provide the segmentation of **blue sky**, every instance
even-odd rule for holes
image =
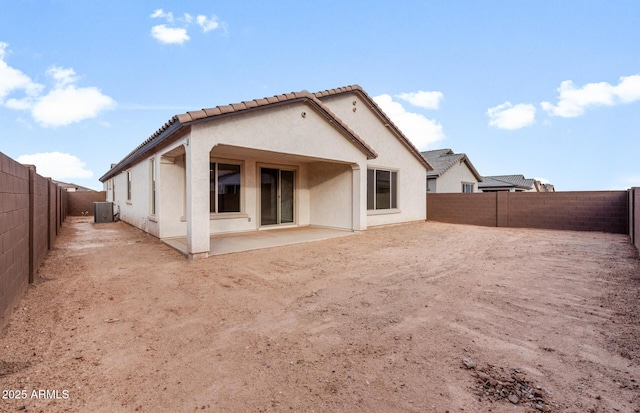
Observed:
[[[177,113],[300,90],[319,91],[357,83],[363,87],[421,150],[447,148],[466,153],[482,175],[519,174],[552,182],[558,190],[608,190],[640,185],[640,2],[634,1],[292,1],[57,1],[0,0],[0,151],[23,162],[36,164],[39,173],[56,179],[100,189],[99,177]]]

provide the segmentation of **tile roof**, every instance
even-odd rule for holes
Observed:
[[[97,192],[96,190],[73,183],[69,183],[55,180],[51,179],[52,182],[56,184],[62,188],[66,190],[71,189],[82,192]]]
[[[528,179],[523,176],[525,175],[500,175],[498,176],[487,176],[483,177],[483,181],[478,184],[478,188],[482,189],[483,188],[506,187],[510,187],[524,189],[532,189],[534,186],[534,179]]]
[[[367,155],[368,159],[377,158],[377,153],[313,94],[306,91],[301,91],[272,96],[259,99],[187,112],[183,114],[175,115],[153,134],[127,155],[117,164],[101,177],[100,181],[104,182],[111,177],[135,163],[138,159],[176,135],[178,131],[196,122],[207,121],[231,115],[236,115],[279,105],[300,102],[308,103],[351,139],[352,143]]]
[[[466,154],[462,153],[456,154],[450,148],[440,149],[421,152],[421,155],[435,168],[427,173],[427,177],[439,177],[458,162],[465,162],[470,170],[479,182],[483,180],[481,176],[468,158]]]
[[[433,168],[429,161],[424,158],[419,151],[396,125],[391,120],[361,86],[355,84],[348,86],[321,91],[314,93],[314,96],[321,100],[325,98],[347,93],[356,93],[362,97],[369,105],[369,106],[389,128],[389,129],[407,148],[421,163],[427,167],[427,170],[432,170]]]

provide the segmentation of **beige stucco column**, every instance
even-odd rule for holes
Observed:
[[[187,231],[187,252],[190,259],[205,258],[208,256],[210,246],[209,225],[209,156],[210,148],[202,143],[189,137],[185,144],[186,154],[186,209]]]
[[[352,172],[352,221],[353,231],[358,231],[367,230],[366,188],[367,190],[366,181],[366,166],[366,162],[359,164],[351,164]]]

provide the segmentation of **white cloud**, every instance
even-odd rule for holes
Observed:
[[[631,103],[640,100],[640,75],[634,75],[632,76],[621,77],[619,84],[615,88],[615,92],[616,96],[620,99],[621,103]]]
[[[170,12],[164,12],[163,9],[157,9],[149,16],[152,18],[162,18],[166,19],[167,22],[172,23],[174,20],[173,14]]]
[[[66,69],[62,67],[53,66],[47,70],[46,74],[55,80],[56,87],[63,87],[75,83],[78,79],[75,71],[71,68]]]
[[[590,107],[605,106],[611,106],[624,103],[631,103],[640,100],[640,75],[633,75],[631,76],[621,77],[618,85],[614,86],[606,82],[589,83],[581,87],[576,87],[571,80],[563,81],[558,89],[559,95],[556,106],[549,102],[542,102],[540,106],[552,116],[558,116],[567,118],[572,117],[577,117],[583,115],[586,109]]]
[[[23,155],[19,156],[16,160],[21,163],[35,165],[37,173],[43,176],[52,178],[57,180],[61,180],[81,178],[92,178],[93,172],[85,168],[85,163],[75,156],[67,153],[55,152],[49,152],[47,153],[39,153]]]
[[[63,126],[82,121],[83,120],[97,117],[101,111],[115,107],[116,103],[112,98],[101,93],[100,89],[93,87],[78,88],[73,85],[68,85],[62,88],[57,88],[53,90],[46,95],[38,99],[32,108],[32,116],[40,125],[52,127]]]
[[[395,102],[389,94],[384,94],[373,98],[380,107],[400,129],[405,135],[419,150],[423,151],[427,149],[429,145],[445,138],[442,126],[435,121],[431,120],[420,114],[406,111],[400,102]]]
[[[163,44],[182,44],[190,40],[188,32],[188,28],[194,21],[193,16],[188,13],[184,13],[183,17],[174,18],[173,12],[166,12],[162,9],[157,9],[149,16],[152,18],[164,18],[168,24],[164,24],[156,25],[151,28],[151,36]],[[194,20],[202,29],[204,33],[221,28],[226,32],[226,24],[220,20],[215,14],[210,17],[200,14]]]
[[[217,15],[213,15],[209,18],[208,18],[204,15],[198,15],[197,17],[197,21],[198,25],[202,28],[204,33],[217,29],[220,25]]]
[[[395,96],[410,103],[415,106],[420,107],[426,109],[438,109],[440,102],[443,98],[443,94],[438,91],[417,91],[419,92],[406,93],[402,93]]]
[[[488,109],[486,113],[489,118],[489,125],[500,129],[513,130],[519,129],[531,125],[535,122],[535,118],[536,108],[531,104],[518,104],[514,105],[509,102],[505,102],[505,103]]]
[[[9,66],[4,59],[6,53],[7,43],[0,43],[0,104],[10,109],[30,111],[34,120],[43,126],[53,127],[66,125],[98,116],[100,112],[114,107],[116,103],[112,98],[103,94],[97,87],[77,87],[78,77],[73,69],[54,66],[45,72],[54,82],[53,88],[44,94],[44,86],[34,82],[22,72]],[[22,92],[22,97],[11,97],[4,103],[4,98],[17,92]]]
[[[29,96],[34,96],[40,93],[43,88],[43,86],[33,81],[25,74],[20,70],[10,67],[5,60],[6,53],[7,55],[8,44],[4,42],[0,42],[0,105],[4,103],[4,99],[12,93],[16,91],[22,91]]]
[[[177,28],[169,27],[166,25],[162,24],[151,27],[151,34],[154,38],[162,43],[167,44],[182,44],[190,39],[185,28]]]

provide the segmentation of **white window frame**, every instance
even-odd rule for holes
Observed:
[[[209,210],[211,218],[225,218],[241,216],[245,216],[244,200],[245,198],[245,173],[244,162],[239,160],[220,159],[216,158],[214,159],[210,159],[210,165],[215,164],[214,177],[214,188],[210,190],[210,195],[213,191],[214,196],[210,196],[210,205]],[[218,197],[218,187],[219,183],[218,166],[220,164],[239,166],[240,170],[239,207],[239,211],[219,212]],[[211,199],[213,199],[214,204],[212,209]]]
[[[372,212],[383,211],[381,212],[390,211],[396,211],[399,207],[398,203],[399,183],[399,171],[395,169],[373,167],[369,167],[367,170],[367,211],[371,213]],[[378,171],[383,172],[388,172],[389,174],[390,195],[389,204],[389,208],[379,208],[377,204],[377,175]],[[369,171],[373,171],[373,187],[374,191],[373,198],[373,208],[370,208],[369,199],[370,182],[369,181]],[[395,179],[395,185],[393,184]]]
[[[150,214],[154,217],[157,213],[157,170],[155,162],[155,158],[150,159]]]
[[[126,173],[127,185],[126,190],[127,188],[126,199],[129,204],[130,203],[132,202],[132,171],[127,169]]]

